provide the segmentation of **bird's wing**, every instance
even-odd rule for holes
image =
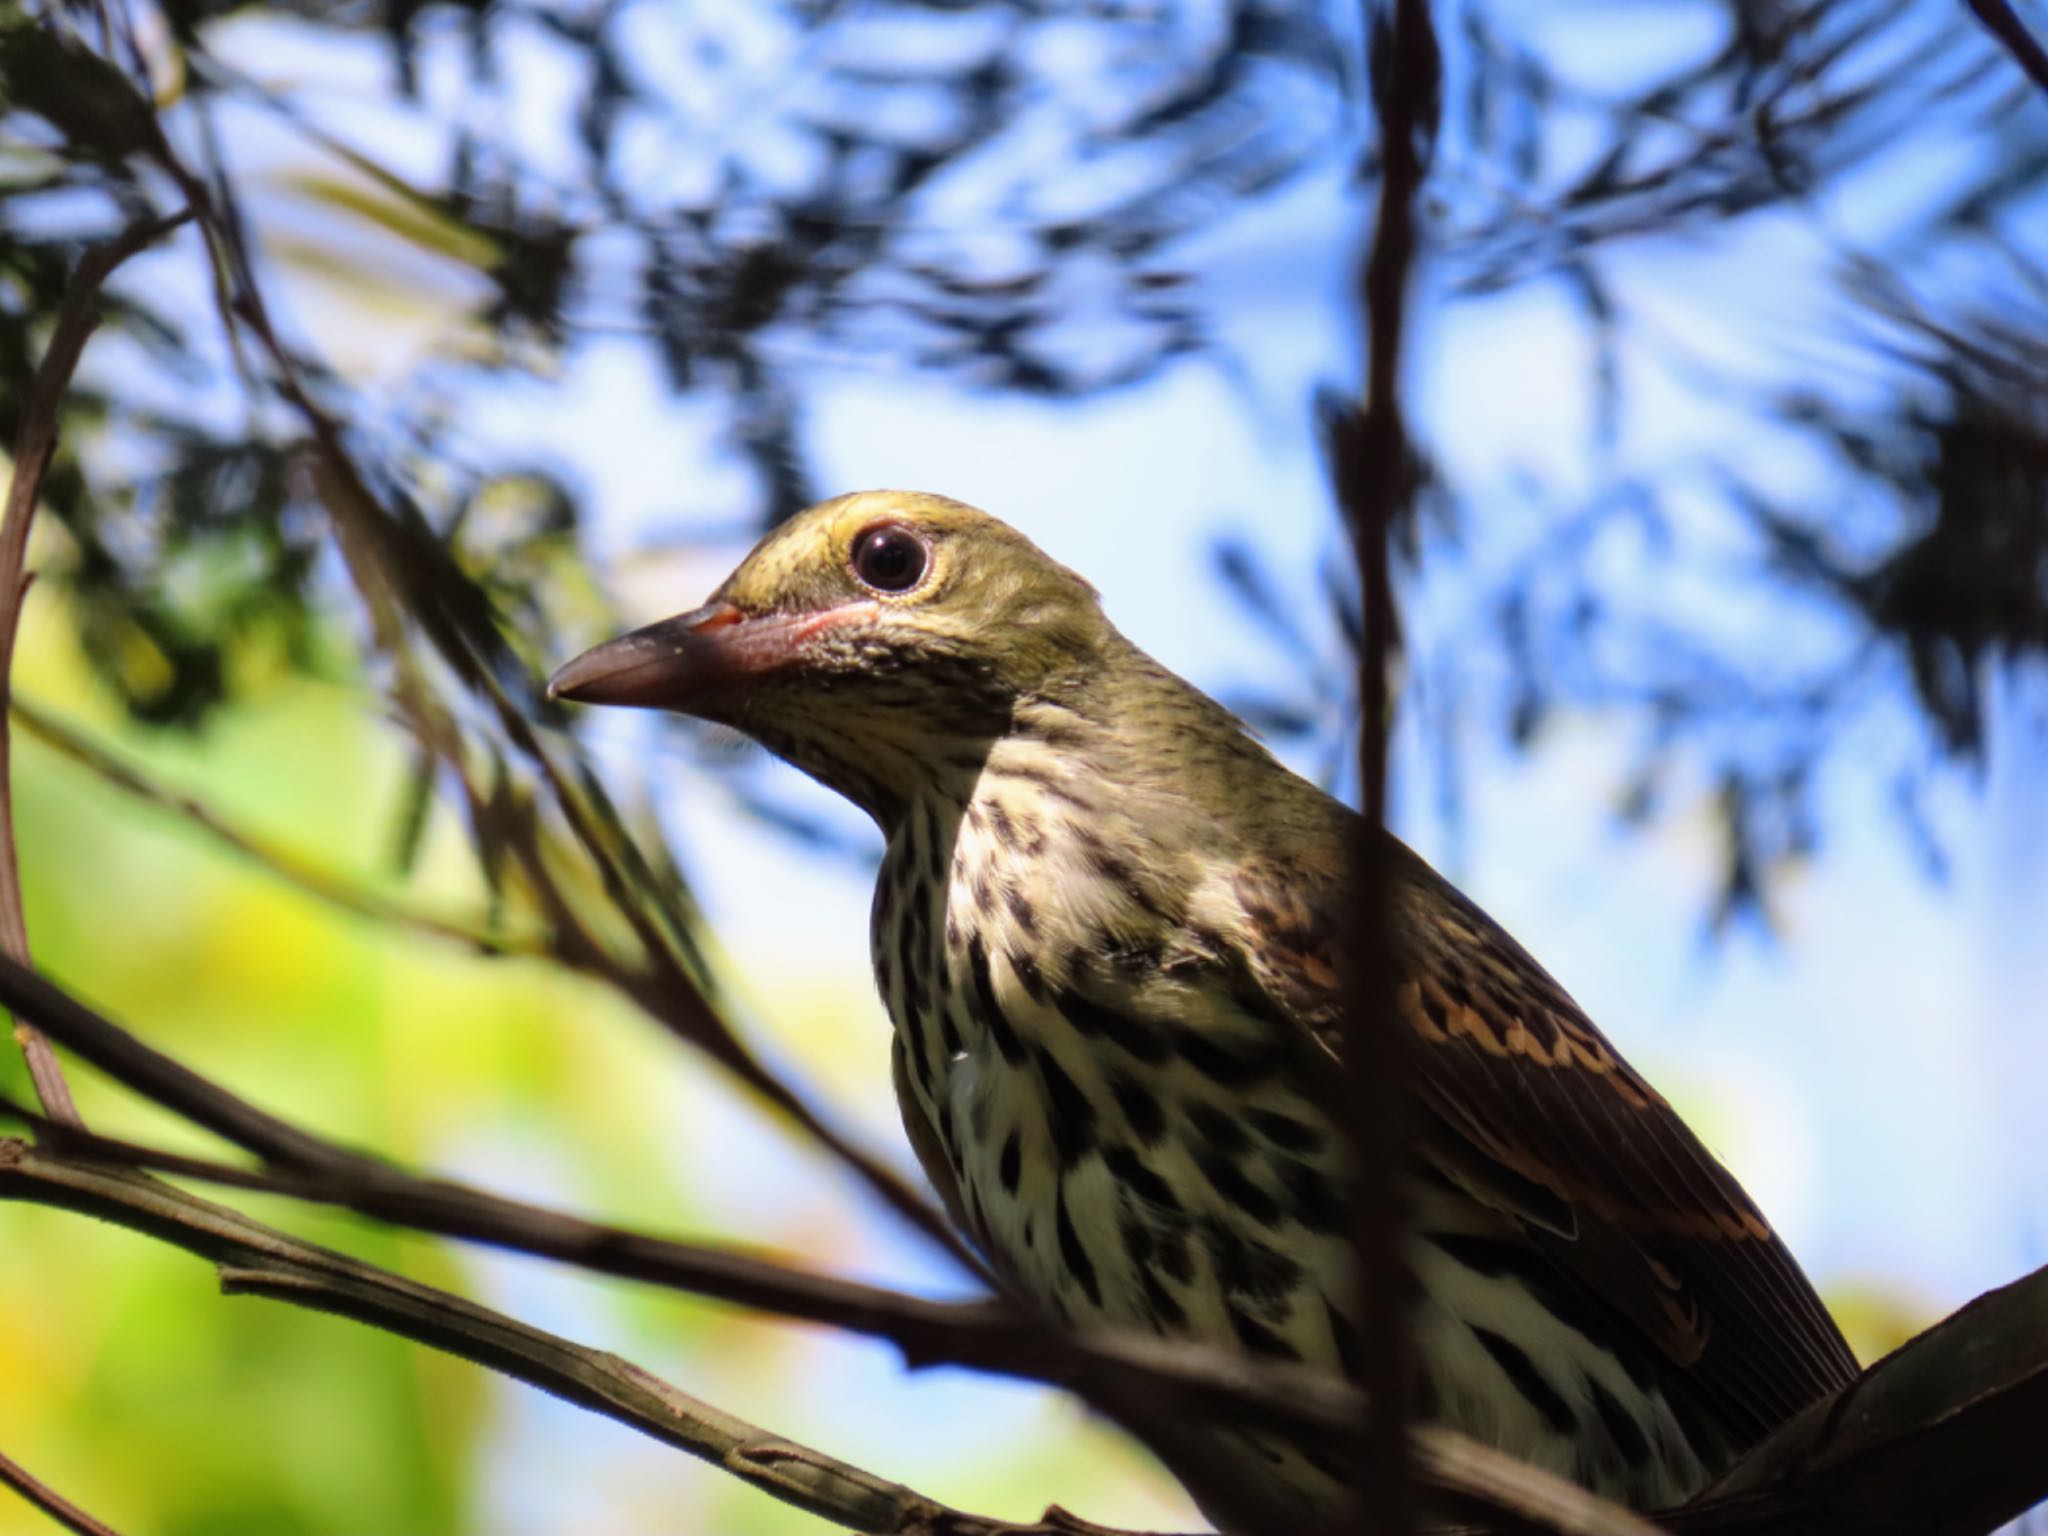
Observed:
[[[1745,1192],[1661,1097],[1629,1066],[1561,987],[1503,930],[1404,846],[1388,837],[1396,1013],[1412,1035],[1416,1150],[1425,1174],[1449,1180],[1522,1226],[1588,1302],[1620,1319],[1699,1388],[1698,1405],[1741,1445],[1855,1376],[1854,1359],[1811,1285]],[[1342,890],[1334,882],[1304,883],[1298,870],[1253,863],[1237,874],[1239,900],[1255,931],[1246,959],[1268,997],[1334,1055],[1338,1050]]]

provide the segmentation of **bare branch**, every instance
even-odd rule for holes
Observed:
[[[343,1315],[514,1376],[709,1460],[790,1503],[864,1531],[935,1536],[1054,1532],[1091,1536],[1103,1530],[1053,1509],[1041,1525],[1017,1526],[961,1514],[816,1452],[784,1442],[671,1388],[616,1357],[577,1346],[463,1300],[312,1245],[141,1175],[17,1140],[0,1139],[0,1196],[80,1211],[171,1242],[221,1266],[227,1292],[264,1295]],[[1556,1536],[1655,1536],[1655,1526],[1537,1469],[1444,1430],[1418,1430],[1414,1458],[1432,1484],[1493,1516],[1492,1529],[1545,1531]],[[1331,1384],[1317,1416],[1324,1434],[1346,1434],[1358,1411],[1353,1394]],[[1139,1370],[1170,1379],[1169,1352],[1146,1345],[1129,1351]],[[292,1181],[226,1171],[235,1182],[297,1195]],[[1306,1372],[1276,1372],[1318,1392],[1326,1384]],[[160,1160],[187,1173],[207,1165],[167,1154]],[[94,1150],[122,1145],[83,1132],[76,1135]],[[1219,1355],[1220,1374],[1237,1363]],[[1247,1383],[1267,1372],[1245,1372]]]
[[[1648,1536],[1660,1528],[1685,1536],[1791,1536],[1804,1531],[1855,1529],[1872,1536],[1967,1536],[1990,1529],[2048,1494],[2048,1468],[2037,1455],[2036,1430],[2048,1410],[2048,1352],[2037,1323],[2048,1302],[2048,1268],[1962,1309],[1778,1431],[1701,1499],[1649,1522],[1539,1470],[1430,1426],[1411,1431],[1411,1452],[1420,1480],[1484,1519],[1486,1529],[1531,1529],[1571,1536]],[[694,1274],[720,1276],[717,1296],[760,1281],[819,1320],[849,1324],[816,1304],[842,1291],[876,1313],[911,1319],[940,1359],[949,1329],[1004,1338],[991,1309],[932,1303],[786,1270],[746,1256],[692,1248],[394,1174],[384,1195],[339,1199],[349,1183],[334,1175],[263,1174],[52,1128],[68,1145],[48,1148],[0,1140],[0,1196],[81,1209],[165,1238],[231,1266],[231,1285],[340,1312],[501,1369],[691,1450],[696,1447],[482,1349],[502,1336],[468,1326],[483,1309],[303,1244],[245,1218],[86,1158],[143,1164],[185,1175],[383,1214],[388,1200],[427,1191],[426,1206],[497,1208],[555,1240],[505,1244],[610,1273],[675,1284],[661,1267],[680,1254]],[[1309,1377],[1310,1399],[1272,1421],[1331,1439],[1348,1434],[1359,1410],[1356,1396]],[[1292,1372],[1250,1370],[1239,1383],[1214,1382],[1250,1418],[1277,1411],[1264,1382],[1285,1384]],[[1110,1344],[1112,1364],[1183,1389],[1207,1372],[1177,1370],[1153,1352]],[[347,1289],[278,1270],[278,1254],[304,1251],[349,1268],[366,1285]],[[734,1473],[759,1483],[763,1457],[810,1457],[800,1450],[752,1453]],[[862,1527],[906,1531],[1039,1530],[986,1524]],[[160,1217],[167,1201],[181,1214],[204,1213],[199,1245],[186,1221],[167,1229]],[[603,1356],[609,1376],[646,1386],[634,1369]],[[1092,1530],[1049,1513],[1046,1529]],[[717,1424],[736,1422],[699,1403],[692,1409]],[[442,1336],[450,1329],[475,1341],[458,1348]],[[427,1230],[454,1231],[453,1221],[419,1223]],[[412,1298],[394,1314],[393,1288]],[[848,1470],[828,1462],[835,1489]],[[443,1304],[457,1309],[453,1324],[437,1316]]]
[[[792,1268],[740,1250],[681,1242],[507,1199],[449,1181],[417,1177],[297,1132],[290,1163],[272,1170],[245,1169],[137,1146],[74,1129],[58,1132],[53,1145],[81,1156],[344,1208],[390,1224],[560,1260],[582,1269],[707,1296],[793,1319],[883,1338],[896,1346],[912,1367],[944,1362],[1069,1388],[1114,1409],[1168,1391],[1185,1411],[1264,1422],[1324,1438],[1346,1431],[1365,1412],[1362,1396],[1340,1382],[1298,1366],[1271,1365],[1144,1337],[1107,1337],[1069,1346],[1033,1317],[1001,1303],[939,1302]],[[45,1009],[45,995],[20,986],[20,972],[0,958],[0,992],[76,1053],[146,1095],[160,1078],[181,1096],[156,1101],[186,1114],[191,1074],[82,1008]],[[270,1117],[210,1083],[200,1124],[241,1129]],[[0,1100],[0,1107],[41,1130],[49,1125]],[[81,1029],[80,1013],[95,1021]]]
[[[12,717],[27,733],[109,785],[139,801],[178,816],[230,850],[283,881],[339,909],[457,944],[483,955],[554,958],[545,944],[536,937],[498,933],[399,903],[319,868],[295,853],[240,828],[198,798],[168,788],[39,707],[18,699],[12,700]]]
[[[84,347],[99,322],[98,300],[102,284],[119,264],[185,220],[181,217],[136,222],[110,241],[87,247],[74,269],[49,344],[23,394],[21,419],[13,449],[13,470],[0,527],[0,944],[10,956],[26,965],[29,955],[13,826],[10,741],[6,716],[14,648],[22,609],[32,577],[25,567],[27,547],[43,479],[56,452],[60,434],[60,406]],[[37,1095],[52,1119],[67,1124],[82,1124],[59,1065],[48,1046],[32,1028],[24,1025],[16,1029]]]
[[[1396,1008],[1385,846],[1391,672],[1400,637],[1390,574],[1390,541],[1410,496],[1409,445],[1399,394],[1403,331],[1416,238],[1414,204],[1425,173],[1424,143],[1434,141],[1441,72],[1438,46],[1426,0],[1394,0],[1388,17],[1369,1],[1364,10],[1380,172],[1375,228],[1360,283],[1365,319],[1365,400],[1337,417],[1332,447],[1338,498],[1356,550],[1364,631],[1359,659],[1361,816],[1351,852],[1354,907],[1349,960],[1344,979],[1345,1122],[1353,1137],[1358,1195],[1355,1234],[1362,1378],[1376,1421],[1359,1431],[1360,1511],[1368,1532],[1406,1536],[1417,1520],[1406,1449],[1414,1350],[1408,1300],[1411,1292],[1402,1172],[1409,1154],[1406,1041]]]
[[[2006,0],[1966,0],[1969,9],[2042,92],[2048,92],[2048,51],[2032,34]]]
[[[19,1464],[0,1452],[0,1484],[12,1489],[26,1501],[77,1536],[119,1536],[118,1532],[97,1519],[35,1477]]]

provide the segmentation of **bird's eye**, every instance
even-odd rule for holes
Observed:
[[[851,554],[851,568],[857,579],[872,590],[888,593],[906,592],[917,586],[927,572],[929,553],[924,543],[906,527],[894,524],[882,524],[866,530],[855,539]]]

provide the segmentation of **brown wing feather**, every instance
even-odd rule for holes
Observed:
[[[1809,1402],[1854,1378],[1854,1359],[1810,1284],[1750,1198],[1668,1105],[1626,1062],[1557,983],[1494,922],[1397,841],[1389,838],[1398,1014],[1421,1047],[1411,1054],[1418,1103],[1417,1154],[1433,1170],[1515,1220],[1597,1306],[1683,1374],[1698,1391],[1693,1407],[1736,1445],[1749,1443]],[[1298,873],[1252,867],[1239,876],[1239,890],[1261,931],[1253,966],[1268,993],[1329,1050],[1337,1050],[1338,888],[1305,886]]]

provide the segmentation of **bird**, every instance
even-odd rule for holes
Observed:
[[[594,647],[552,676],[554,699],[675,711],[734,728],[866,811],[885,838],[869,925],[874,979],[892,1026],[892,1074],[907,1136],[952,1222],[1017,1297],[1062,1330],[1119,1329],[1357,1377],[1351,1140],[1327,1087],[1343,1053],[1342,973],[1357,813],[1285,767],[1225,708],[1151,658],[1113,626],[1094,587],[995,516],[933,493],[870,490],[821,502],[773,528],[702,606]],[[1815,1290],[1753,1199],[1525,948],[1390,832],[1382,832],[1384,952],[1393,967],[1392,1014],[1368,1026],[1404,1032],[1407,1151],[1392,1174],[1407,1204],[1415,1412],[1639,1510],[1676,1506],[1799,1410],[1854,1378],[1855,1360]],[[1159,1434],[1154,1448],[1219,1526],[1319,1527],[1350,1507],[1347,1461],[1266,1427],[1217,1423]]]

